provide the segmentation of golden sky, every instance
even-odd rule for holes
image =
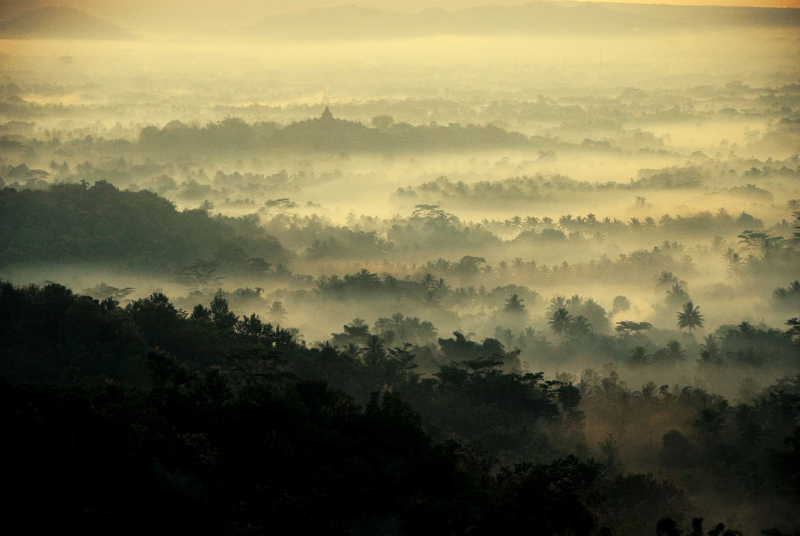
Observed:
[[[242,10],[263,13],[295,12],[318,7],[329,7],[349,4],[398,11],[415,11],[431,7],[438,7],[446,9],[456,9],[487,5],[517,5],[528,3],[523,0],[409,0],[399,3],[395,0],[303,0],[299,1],[289,0],[228,0],[224,3],[217,0],[136,0],[132,2],[128,0],[5,0],[1,3],[16,10],[30,9],[44,5],[63,5],[97,13],[144,11],[176,11],[237,12]],[[618,3],[732,6],[777,7],[800,7],[800,0],[617,0]]]
[[[132,4],[140,8],[158,8],[158,6],[184,8],[193,10],[202,9],[217,10],[221,8],[232,10],[246,9],[256,11],[291,12],[318,7],[328,7],[351,4],[397,11],[415,11],[431,7],[438,7],[448,9],[456,9],[488,5],[520,5],[528,2],[517,0],[408,0],[400,3],[395,0],[303,0],[299,2],[291,0],[228,0],[223,3],[216,0],[138,0]],[[800,7],[800,0],[623,0],[619,1],[626,3],[653,4],[699,5],[774,7]],[[129,9],[131,4],[128,0],[65,0],[62,4],[100,8],[114,6]]]
[[[22,12],[46,5],[62,5],[76,8],[96,16],[105,18],[124,27],[136,30],[137,26],[151,26],[154,21],[167,26],[172,23],[197,24],[198,28],[204,26],[232,26],[248,25],[266,16],[279,13],[303,11],[314,8],[339,6],[348,4],[395,11],[414,12],[433,7],[453,10],[488,5],[505,5],[510,6],[528,3],[524,0],[406,0],[402,2],[391,0],[229,0],[222,2],[214,0],[0,0],[0,19],[10,18]],[[800,7],[800,0],[618,0],[623,3],[693,5],[777,7]]]
[[[431,7],[438,7],[448,9],[456,9],[488,5],[520,5],[528,2],[517,0],[408,0],[401,2],[394,0],[303,0],[299,2],[291,0],[229,0],[222,2],[215,0],[139,0],[133,3],[139,8],[156,8],[160,6],[169,9],[206,9],[213,11],[224,9],[233,11],[242,9],[262,12],[267,11],[275,13],[299,11],[316,7],[328,7],[351,4],[397,11],[415,11]],[[800,0],[620,0],[626,3],[651,4],[741,6],[767,7],[800,7]],[[116,7],[130,10],[131,1],[125,0],[65,0],[62,5],[89,6],[98,9]]]

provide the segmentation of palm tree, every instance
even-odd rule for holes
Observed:
[[[340,355],[341,355],[355,361],[359,359],[363,353],[363,349],[359,347],[356,343],[350,341],[343,349]]]
[[[450,287],[443,278],[439,278],[438,280],[433,282],[433,283],[430,287],[430,289],[435,291],[441,295],[445,296],[450,292]]]
[[[652,324],[646,322],[624,321],[619,321],[614,329],[617,332],[627,335],[641,331],[648,330],[652,328]]]
[[[190,264],[182,267],[178,270],[174,272],[181,282],[197,285],[207,285],[219,282],[222,278],[215,275],[219,266],[219,262],[209,261],[204,261],[199,259]]]
[[[569,308],[574,310],[578,308],[582,305],[582,298],[578,295],[577,294],[572,296],[572,298],[566,300],[566,303]]]
[[[548,347],[549,343],[546,338],[545,334],[542,332],[537,332],[533,327],[527,327],[524,332],[524,335],[527,340],[527,345],[532,347],[536,349],[543,349]]]
[[[588,321],[586,317],[579,315],[572,321],[568,328],[568,334],[572,337],[578,338],[585,337],[591,334],[591,325]]]
[[[443,258],[439,257],[440,258],[437,258],[433,265],[435,269],[442,271],[448,270],[450,266],[450,262]]]
[[[659,350],[652,356],[654,361],[660,361],[662,364],[673,365],[677,362],[685,360],[687,353],[678,341],[670,341],[665,348]]]
[[[385,358],[385,351],[382,339],[376,335],[370,335],[367,339],[365,348],[363,350],[363,355],[364,363],[371,369],[375,369]]]
[[[271,306],[269,310],[269,317],[277,324],[279,324],[286,319],[287,311],[282,307],[282,302],[278,301],[274,301]]]
[[[423,302],[428,308],[430,313],[431,309],[438,308],[441,302],[439,294],[432,290],[428,290],[423,297]]]
[[[497,326],[495,330],[495,338],[502,341],[506,346],[512,346],[515,337],[513,332],[510,328],[502,329],[501,326]]]
[[[702,410],[701,411],[699,417],[694,421],[693,425],[700,433],[706,439],[718,436],[724,426],[725,422],[724,418],[720,412],[713,408],[707,408]]]
[[[411,318],[416,321],[416,326],[414,329],[414,333],[416,334],[416,338],[419,343],[426,344],[435,340],[438,334],[438,333],[434,325],[428,321],[424,321],[420,322],[418,317]]]
[[[710,356],[717,356],[719,352],[719,346],[716,339],[715,335],[709,335],[704,338],[704,344],[701,345],[701,350],[708,352]]]
[[[357,287],[364,289],[373,289],[380,285],[380,279],[377,273],[370,273],[368,269],[361,269],[359,272],[350,276],[345,276],[345,279],[348,279]]]
[[[660,275],[657,278],[656,283],[656,287],[659,288],[667,287],[676,283],[680,283],[677,277],[670,271],[662,271]]]
[[[691,332],[694,328],[703,326],[703,316],[699,312],[699,306],[695,307],[691,301],[685,304],[683,312],[677,313],[678,322],[677,324],[680,329],[687,329]]]
[[[786,333],[789,338],[793,340],[796,338],[800,338],[800,320],[796,317],[790,319],[785,322],[785,325],[790,326]]]
[[[675,283],[667,293],[666,299],[673,304],[677,304],[685,300],[689,299],[689,295],[680,283]]]
[[[430,273],[426,273],[423,277],[421,282],[425,289],[431,289],[436,281],[435,277]]]
[[[738,274],[742,267],[743,261],[741,255],[734,250],[735,249],[729,247],[723,255],[723,257],[727,260],[728,264],[728,271],[734,275]]]
[[[406,320],[405,316],[402,313],[398,312],[393,314],[388,325],[389,329],[395,331],[395,333],[400,334],[405,326]]]
[[[344,342],[360,342],[365,341],[370,334],[369,332],[369,328],[362,319],[356,318],[348,325],[343,325],[344,335],[343,333]]]
[[[522,304],[523,300],[518,297],[518,294],[512,294],[510,298],[506,300],[506,303],[504,307],[504,311],[509,313],[513,313],[517,314],[525,312],[525,307],[523,303]]]
[[[552,298],[548,307],[548,312],[554,313],[556,311],[562,308],[565,308],[566,304],[566,300],[563,296],[557,295],[556,297]]]
[[[628,359],[628,363],[632,366],[639,366],[646,365],[649,361],[649,357],[646,353],[646,349],[641,346],[637,346],[632,352]]]
[[[454,300],[458,309],[460,315],[463,311],[464,307],[469,301],[469,296],[467,291],[464,287],[460,287],[455,290]]]
[[[406,377],[412,375],[411,371],[418,366],[413,362],[415,355],[411,350],[413,346],[407,343],[402,347],[396,347],[388,349],[389,357],[385,362],[385,380],[386,390],[392,391],[394,384]]]
[[[572,322],[572,317],[565,308],[560,308],[555,311],[548,322],[549,325],[552,331],[560,336],[560,337],[563,342],[563,336]]]
[[[782,300],[786,300],[791,299],[795,297],[800,297],[800,281],[795,281],[786,288],[779,287],[774,290],[772,295],[774,299]]]

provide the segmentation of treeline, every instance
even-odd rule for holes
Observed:
[[[179,199],[239,203],[273,196],[278,191],[288,194],[299,191],[304,187],[342,178],[342,172],[338,170],[317,174],[300,170],[290,174],[283,170],[276,173],[226,172],[219,170],[211,177],[201,168],[185,170],[181,176],[176,176],[174,163],[139,162],[123,151],[120,155],[107,155],[103,152],[95,153],[90,142],[87,147],[73,140],[68,148],[60,143],[40,149],[54,153],[48,169],[31,169],[25,164],[0,166],[0,185],[17,189],[43,189],[53,182],[94,182],[104,180],[122,188],[134,190],[147,189]],[[704,188],[709,195],[717,193],[748,198],[755,202],[773,203],[771,192],[756,185],[760,178],[774,179],[780,177],[790,179],[800,172],[786,166],[796,163],[789,158],[780,169],[770,168],[781,161],[713,161],[689,166],[639,170],[636,180],[601,183],[575,180],[563,175],[545,176],[541,175],[514,177],[496,181],[465,182],[456,178],[441,177],[414,187],[399,188],[392,196],[397,199],[416,199],[427,202],[445,202],[450,206],[501,202],[506,206],[520,206],[541,201],[552,201],[565,194],[602,192],[615,190],[638,191],[685,188]],[[712,189],[715,178],[729,184],[732,178],[740,175],[748,181],[744,185]],[[65,158],[74,159],[80,155],[94,158],[70,166]],[[555,158],[553,151],[541,151],[540,158]],[[334,158],[349,160],[345,152]],[[745,170],[747,165],[752,167],[740,174],[734,168]],[[764,172],[751,164],[760,164]],[[213,168],[213,163],[206,161],[206,165]],[[259,159],[253,165],[263,165]]]
[[[496,265],[487,265],[485,258],[467,255],[455,262],[440,258],[414,268],[412,275],[396,276],[386,272],[379,274],[366,269],[345,275],[321,275],[316,280],[316,290],[325,298],[347,298],[369,299],[371,295],[410,301],[426,300],[431,292],[437,299],[425,303],[435,309],[446,308],[472,309],[476,307],[489,310],[501,307],[510,294],[518,294],[531,307],[539,298],[539,293],[530,286],[542,287],[591,279],[602,279],[615,282],[634,281],[646,287],[657,285],[659,274],[670,273],[693,274],[696,270],[690,258],[680,254],[684,250],[676,245],[667,244],[648,250],[640,250],[613,260],[607,257],[585,263],[547,265],[518,258],[510,263],[502,261]],[[512,277],[518,284],[506,283]]]
[[[264,218],[263,227],[270,235],[274,236],[283,243],[292,244],[298,251],[304,251],[305,257],[312,260],[346,258],[376,258],[392,250],[396,245],[373,230],[366,230],[354,225],[336,225],[326,218],[314,214],[306,217],[279,213],[273,216]]]
[[[520,133],[507,131],[492,125],[412,125],[408,123],[388,124],[383,128],[371,128],[357,122],[338,119],[324,113],[321,118],[302,121],[283,126],[273,123],[259,123],[249,124],[238,118],[228,118],[202,127],[186,125],[178,121],[173,121],[162,128],[146,127],[141,132],[136,149],[142,153],[177,160],[209,155],[221,156],[262,154],[275,151],[392,153],[410,151],[430,151],[525,147],[544,145],[555,146],[556,142],[542,138],[531,139]]]
[[[397,256],[405,252],[424,252],[431,249],[427,244],[441,244],[437,252],[461,255],[461,261],[452,261],[442,257],[426,263],[419,271],[429,271],[439,276],[460,277],[479,274],[488,285],[510,275],[520,277],[519,283],[559,284],[576,280],[581,277],[610,281],[635,280],[645,283],[664,271],[689,275],[696,271],[695,261],[685,246],[674,241],[665,241],[651,249],[639,249],[612,259],[605,255],[587,262],[551,264],[517,258],[488,266],[482,257],[474,254],[490,247],[502,254],[503,247],[538,246],[540,254],[557,255],[545,249],[568,246],[588,247],[601,241],[637,237],[659,241],[666,236],[709,237],[710,247],[699,247],[695,250],[698,255],[716,254],[726,262],[730,274],[753,280],[775,277],[794,277],[794,268],[800,260],[800,212],[795,213],[793,222],[784,221],[772,229],[764,230],[761,221],[744,212],[735,218],[722,208],[717,213],[703,212],[690,216],[662,216],[658,222],[651,218],[632,218],[627,222],[609,218],[599,219],[591,213],[585,216],[565,214],[557,220],[549,217],[517,216],[503,221],[463,222],[437,205],[418,205],[411,217],[396,217],[386,220],[370,217],[353,220],[348,226],[366,234],[359,236],[347,232],[347,242],[334,241],[336,255],[346,252],[384,256],[390,249]],[[265,226],[284,243],[297,239],[304,245],[312,239],[318,242],[307,251],[318,259],[327,233],[342,233],[340,229],[317,218],[282,214],[268,221]],[[465,259],[482,259],[477,264],[470,260],[470,269],[465,272],[461,263]],[[737,232],[738,243],[729,242],[721,236]]]
[[[706,211],[686,216],[664,214],[660,219],[632,217],[627,221],[609,217],[600,218],[592,213],[581,215],[564,214],[560,217],[516,216],[503,220],[464,221],[442,209],[439,204],[418,204],[410,216],[396,216],[386,219],[367,216],[351,217],[345,225],[339,225],[317,215],[303,216],[287,212],[297,205],[286,198],[289,208],[264,218],[264,228],[283,243],[290,243],[313,259],[349,257],[361,260],[384,258],[390,250],[400,257],[405,252],[426,252],[433,249],[461,255],[493,249],[502,253],[503,248],[513,249],[517,246],[537,246],[550,257],[559,254],[554,248],[589,246],[609,241],[635,239],[641,242],[676,244],[675,238],[695,239],[707,238],[721,257],[728,246],[734,252],[735,243],[726,241],[725,236],[735,236],[745,230],[763,232],[767,237],[774,236],[774,230],[762,231],[764,222],[744,212],[735,217],[722,208],[715,213]],[[748,261],[746,249],[759,252],[760,245],[740,237],[743,246],[737,259]],[[770,244],[775,249],[792,249],[795,243],[780,236],[777,242],[773,239]],[[661,269],[671,271],[679,269],[676,263],[662,264]],[[594,263],[606,263],[609,259],[597,259]],[[630,256],[639,255],[641,249]],[[438,244],[432,249],[429,244]]]
[[[584,411],[587,427],[605,423],[609,436],[599,445],[606,468],[624,473],[627,463],[640,467],[644,466],[683,489],[696,501],[717,512],[740,508],[759,513],[754,516],[742,515],[739,529],[746,534],[758,534],[765,521],[797,531],[796,506],[800,493],[797,477],[800,469],[800,429],[796,420],[800,406],[800,376],[783,380],[734,404],[699,387],[659,385],[658,379],[643,383],[639,389],[629,388],[611,368],[603,374],[586,369],[577,385],[582,397],[579,408]],[[653,499],[642,497],[641,512],[645,512]],[[649,533],[642,524],[641,534]]]
[[[609,309],[591,298],[578,295],[553,297],[546,306],[538,292],[526,286],[510,284],[492,288],[455,286],[429,272],[417,277],[398,278],[363,270],[343,276],[320,276],[313,291],[301,290],[264,295],[262,289],[241,288],[233,292],[195,292],[180,302],[190,308],[198,301],[212,302],[222,297],[239,310],[260,310],[273,303],[266,317],[277,323],[327,306],[359,304],[397,312],[389,316],[380,316],[372,323],[358,317],[343,327],[343,332],[331,334],[330,343],[355,355],[371,336],[385,346],[415,345],[419,364],[428,372],[435,372],[445,357],[444,347],[436,347],[438,328],[428,319],[433,318],[437,323],[469,325],[485,333],[493,333],[493,339],[522,353],[512,362],[546,363],[569,367],[573,358],[589,359],[596,363],[611,363],[630,370],[665,372],[677,368],[694,368],[699,375],[710,378],[730,370],[747,371],[773,371],[794,370],[800,363],[800,353],[791,321],[786,331],[758,323],[742,322],[735,325],[705,326],[708,334],[699,342],[691,331],[703,325],[703,318],[708,310],[693,303],[689,322],[676,322],[676,316],[682,316],[692,298],[685,283],[669,272],[664,272],[654,281],[656,288],[663,291],[663,301],[655,305],[657,323],[623,320],[632,303],[625,296],[617,295]],[[101,285],[85,292],[99,299],[114,295],[115,288]],[[287,300],[292,306],[291,314],[283,309],[283,303],[275,299]],[[460,269],[469,274],[469,258],[465,258]]]
[[[710,178],[708,171],[698,167],[681,168],[673,167],[659,170],[640,170],[640,178],[626,182],[610,182],[602,183],[576,180],[562,175],[545,176],[539,173],[533,176],[512,177],[498,181],[476,181],[468,184],[460,180],[454,181],[444,177],[429,181],[415,187],[400,188],[394,194],[398,197],[417,197],[436,201],[447,200],[449,204],[458,203],[472,206],[483,203],[491,204],[502,201],[505,206],[533,202],[554,200],[564,193],[589,193],[620,190],[633,190],[701,188],[706,185]],[[758,190],[763,193],[770,194],[765,190]]]
[[[623,488],[627,482],[605,483],[599,466],[570,458],[550,464],[522,465],[494,473],[495,463],[480,451],[455,442],[437,443],[426,434],[413,410],[396,395],[386,392],[362,408],[346,395],[327,388],[323,382],[301,381],[280,387],[264,383],[235,391],[221,372],[209,369],[198,375],[186,374],[179,364],[160,354],[151,354],[156,386],[149,389],[130,389],[112,384],[69,388],[3,384],[1,421],[4,432],[4,465],[13,459],[13,469],[5,467],[2,475],[3,527],[11,532],[25,528],[38,532],[72,529],[89,534],[137,534],[157,524],[160,530],[204,534],[384,533],[409,534],[432,531],[455,534],[491,534],[505,526],[511,534],[533,529],[544,535],[575,531],[588,535],[601,523],[595,513],[601,488]]]
[[[598,131],[607,134],[637,133],[624,130],[625,124],[684,121],[696,122],[720,118],[733,119],[738,117],[781,118],[797,103],[797,84],[774,87],[751,87],[736,81],[722,86],[705,85],[697,88],[684,88],[679,98],[663,90],[646,90],[634,87],[616,88],[601,96],[596,94],[579,99],[572,95],[539,95],[527,100],[500,99],[476,107],[471,99],[460,100],[437,97],[411,97],[400,99],[359,99],[337,104],[335,111],[343,117],[375,117],[387,115],[402,121],[420,124],[430,122],[430,111],[435,111],[435,119],[441,123],[484,124],[512,125],[522,131],[526,125],[546,123],[557,125],[556,132],[566,132],[570,130]],[[27,134],[31,130],[27,122],[55,117],[94,122],[98,115],[111,112],[118,114],[131,108],[132,103],[95,105],[84,101],[79,104],[41,104],[24,100],[27,95],[42,91],[41,85],[18,82],[0,85],[0,112],[12,121],[0,126],[0,134]],[[252,117],[277,121],[319,114],[320,104],[291,103],[275,106],[254,103],[245,106],[214,104],[213,111],[217,117]],[[252,80],[249,85],[230,87],[230,93],[258,94],[260,81]],[[68,94],[81,90],[69,84],[47,84],[47,90],[57,94]],[[650,137],[641,145],[656,148],[663,142],[649,133]],[[112,132],[132,130],[132,126],[118,125],[107,129]],[[207,84],[206,89],[219,91],[220,85]],[[89,126],[74,131],[93,131]]]
[[[292,255],[259,226],[257,218],[212,217],[203,209],[178,211],[171,202],[149,191],[121,191],[103,180],[91,186],[87,184],[61,184],[39,191],[6,189],[0,190],[0,263],[39,261],[105,261],[127,263],[143,268],[174,269],[199,258],[244,267],[250,259],[260,259],[265,262],[286,262]]]
[[[579,383],[545,380],[541,374],[515,372],[518,351],[508,351],[494,338],[477,343],[459,335],[437,341],[442,357],[436,373],[427,377],[416,372],[417,346],[384,347],[382,338],[362,329],[344,330],[350,341],[343,350],[331,344],[309,349],[292,338],[292,332],[263,323],[256,315],[238,318],[221,297],[187,315],[158,293],[122,308],[111,298],[99,303],[55,284],[17,288],[5,282],[0,286],[3,464],[14,463],[1,472],[5,528],[24,525],[34,531],[73,526],[85,532],[137,533],[156,518],[168,529],[213,533],[324,531],[330,533],[444,531],[457,534],[493,534],[502,526],[510,533],[642,534],[657,527],[688,528],[697,508],[671,481],[649,475],[625,474],[619,449],[612,439],[599,445],[600,463],[593,460],[582,429],[587,418],[634,428],[632,415],[668,421],[682,415],[694,420],[690,431],[665,433],[657,458],[665,471],[696,491],[741,489],[741,498],[783,530],[796,530],[790,505],[797,500],[798,441],[783,442],[800,414],[798,381],[779,382],[752,403],[729,408],[724,399],[693,387],[676,391],[652,383],[633,393],[612,373],[604,377],[587,370]],[[763,480],[741,487],[740,480],[755,463]],[[751,486],[770,489],[770,501],[752,500]],[[386,330],[404,328],[408,320],[396,316],[381,324]],[[498,467],[497,459],[527,463]],[[48,516],[34,515],[45,506]]]

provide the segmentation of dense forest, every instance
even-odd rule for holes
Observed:
[[[191,7],[169,0],[156,7],[90,0],[53,8],[41,0],[0,4],[0,531],[12,533],[142,534],[535,534],[559,536],[799,536],[800,532],[800,40],[798,8],[543,2],[525,5],[412,2],[403,12],[314,1],[300,7],[244,0],[231,7],[202,0]]]
[[[474,343],[458,332],[429,346],[424,365],[437,370],[425,376],[415,345],[392,346],[365,326],[345,326],[340,348],[329,341],[313,349],[297,342],[295,333],[262,321],[257,315],[237,317],[222,296],[186,314],[159,292],[123,307],[112,297],[98,301],[55,284],[20,288],[3,282],[1,290],[4,455],[16,461],[5,477],[3,501],[11,516],[35,530],[52,530],[66,523],[93,532],[106,526],[124,534],[145,530],[150,522],[138,514],[143,510],[159,516],[165,529],[210,532],[317,530],[332,532],[437,531],[491,533],[505,526],[511,533],[641,532],[652,526],[676,528],[700,511],[685,492],[714,502],[736,500],[760,518],[784,525],[794,523],[800,466],[800,426],[787,436],[800,414],[800,375],[752,393],[750,402],[734,403],[698,387],[647,384],[631,390],[614,369],[584,370],[579,382],[563,374],[558,380],[519,370],[519,350],[508,351],[496,338]],[[585,430],[589,422],[611,428],[595,456],[581,459],[572,453],[591,453]],[[771,336],[796,358],[800,341],[800,320],[793,318],[789,330]],[[720,359],[711,335],[699,367],[739,366]],[[629,436],[647,424],[667,430],[656,444]],[[628,456],[648,472],[628,472],[620,454],[622,440]],[[768,334],[743,325],[739,337],[764,340]],[[661,360],[683,359],[679,343],[659,356]],[[54,505],[49,517],[35,516],[42,503]],[[645,362],[637,345],[629,360]]]

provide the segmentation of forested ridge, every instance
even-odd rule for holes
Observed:
[[[251,258],[266,258],[273,262],[286,261],[291,255],[272,237],[259,228],[256,221],[246,218],[212,217],[203,209],[178,211],[173,203],[149,191],[132,192],[122,191],[105,181],[99,181],[90,187],[87,183],[54,185],[46,190],[17,190],[6,188],[0,190],[0,264],[19,262],[107,261],[133,265],[145,269],[169,268],[201,258],[218,259],[226,262],[245,261]]]
[[[791,522],[799,494],[800,427],[785,435],[800,412],[800,377],[776,383],[747,404],[731,406],[724,398],[690,386],[677,391],[646,384],[640,392],[628,389],[613,373],[575,384],[512,370],[517,351],[507,352],[497,339],[472,344],[460,335],[438,341],[438,371],[431,375],[418,374],[414,346],[386,347],[379,336],[350,331],[350,336],[365,337],[363,345],[307,347],[295,341],[293,332],[261,321],[257,316],[237,317],[221,296],[188,314],[174,307],[163,293],[133,301],[123,308],[111,297],[100,302],[57,285],[16,287],[5,281],[0,288],[3,456],[15,463],[2,473],[5,526],[42,531],[69,525],[89,533],[133,533],[149,529],[156,518],[163,530],[220,533],[323,531],[337,534],[366,532],[417,533],[421,530],[462,534],[528,533],[631,534],[687,527],[704,513],[691,500],[711,490],[770,496],[769,504],[749,499],[769,526]],[[688,435],[675,430],[665,434],[658,448],[659,475],[628,473],[621,464],[613,437],[600,446],[604,459],[585,455],[585,413],[620,412],[622,403],[639,415],[685,415],[693,422]],[[756,463],[763,478],[747,480]],[[39,516],[42,505],[48,504],[48,516]]]

